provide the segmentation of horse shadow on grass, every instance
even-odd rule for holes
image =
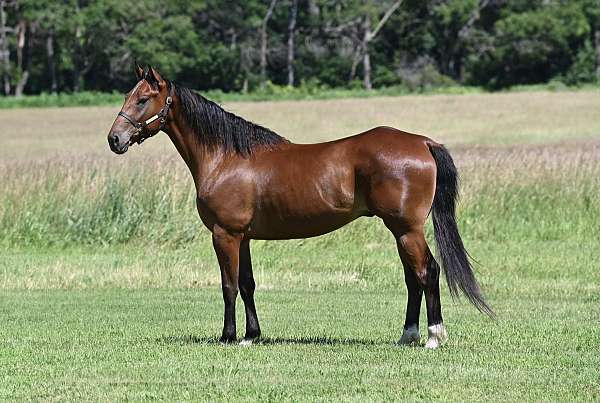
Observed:
[[[397,343],[374,340],[351,338],[341,338],[325,336],[300,336],[296,337],[265,337],[258,340],[253,344],[260,345],[306,345],[329,346],[343,345],[366,346],[378,346],[393,345]],[[160,344],[196,345],[222,345],[218,337],[210,336],[178,335],[164,336],[156,338],[156,342]],[[232,345],[237,345],[241,339],[236,342],[228,343]]]

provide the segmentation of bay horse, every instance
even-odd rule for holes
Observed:
[[[440,267],[433,256],[424,237],[424,223],[432,211],[435,237],[450,293],[454,297],[461,291],[478,310],[493,317],[493,312],[484,300],[459,233],[455,217],[455,207],[457,196],[457,172],[451,156],[444,146],[429,138],[388,127],[379,127],[339,140],[316,144],[294,144],[270,130],[226,111],[219,106],[187,88],[166,80],[152,67],[142,68],[136,64],[135,69],[138,82],[129,93],[108,135],[109,149],[118,154],[124,154],[129,147],[163,131],[168,135],[190,170],[197,192],[197,211],[203,223],[212,233],[212,240],[220,268],[224,303],[224,325],[220,341],[226,343],[236,341],[235,307],[238,289],[245,306],[246,332],[241,344],[250,344],[261,335],[254,300],[255,282],[253,276],[249,244],[252,239],[274,240],[314,237],[333,231],[362,216],[379,217],[394,236],[403,267],[408,296],[404,328],[399,344],[416,344],[420,343],[419,316],[423,292],[425,294],[428,328],[427,348],[437,348],[448,340],[442,317],[439,284]]]

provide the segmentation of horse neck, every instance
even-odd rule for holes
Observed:
[[[175,107],[171,112],[172,118],[168,124],[165,131],[188,167],[193,177],[197,189],[199,190],[204,179],[208,177],[227,155],[217,147],[211,146],[203,143],[199,137],[187,124]]]

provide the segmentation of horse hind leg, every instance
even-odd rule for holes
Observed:
[[[428,318],[428,340],[425,347],[434,349],[446,343],[448,339],[447,331],[444,326],[441,311],[441,304],[439,283],[440,267],[429,249],[427,249],[427,275],[429,284],[426,285],[425,290]]]
[[[439,279],[440,269],[432,254],[426,242],[422,228],[405,231],[394,231],[393,226],[388,225],[396,237],[398,249],[405,271],[405,279],[409,291],[407,307],[407,313],[403,336],[400,341],[414,343],[418,336],[418,317],[422,293],[425,293],[428,325],[428,341],[424,347],[434,349],[444,344],[447,340],[448,336],[443,324],[439,286]]]
[[[408,292],[406,312],[406,316],[402,335],[399,341],[399,344],[406,345],[416,345],[420,343],[419,320],[420,310],[423,292],[411,267],[403,263],[405,280]],[[399,251],[401,247],[399,242],[397,242]]]

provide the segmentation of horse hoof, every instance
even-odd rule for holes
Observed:
[[[231,344],[236,342],[236,337],[226,337],[224,336],[219,339],[220,344],[225,345]]]
[[[419,344],[420,340],[420,335],[418,326],[414,325],[404,329],[401,337],[399,341],[399,344],[404,345],[410,345]]]
[[[257,339],[251,338],[245,338],[240,341],[239,345],[245,347],[253,345],[256,340]]]
[[[448,340],[448,336],[444,326],[441,322],[440,324],[434,325],[428,327],[428,340],[426,344],[425,343],[425,348],[431,349],[435,349],[445,344]]]

